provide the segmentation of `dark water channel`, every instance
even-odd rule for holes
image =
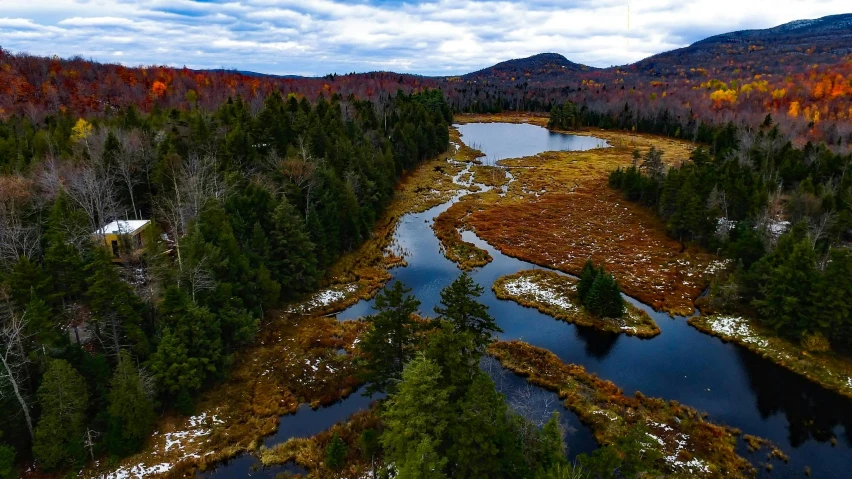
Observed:
[[[481,298],[504,331],[499,339],[518,339],[554,352],[564,361],[578,364],[621,387],[627,395],[640,390],[646,395],[674,400],[709,413],[709,419],[773,441],[790,457],[789,465],[775,460],[772,473],[759,468],[761,477],[803,477],[806,465],[812,469],[811,477],[852,478],[852,401],[824,389],[740,347],[702,333],[688,325],[685,318],[658,313],[631,298],[626,298],[652,316],[662,330],[659,336],[646,340],[567,324],[510,301],[497,300],[490,287],[498,277],[537,266],[504,255],[471,232],[463,232],[463,238],[488,251],[494,260],[471,274],[486,291]],[[434,218],[449,207],[453,200],[422,213],[404,215],[395,234],[396,246],[405,252],[408,266],[392,269],[393,279],[405,282],[421,302],[421,312],[430,316],[438,303],[440,291],[460,274],[459,268],[441,254],[440,245],[431,228]],[[533,125],[497,124],[471,124],[458,126],[465,142],[482,150],[491,160],[532,155],[543,151],[588,149],[604,145],[603,139],[554,134]],[[529,416],[547,417],[553,409],[560,411],[569,432],[566,439],[571,457],[596,447],[590,431],[556,399],[556,395],[528,385],[525,380],[503,372],[492,360],[482,362],[512,406]],[[269,445],[293,436],[316,434],[369,403],[356,394],[333,407],[282,417],[281,428]],[[254,459],[244,455],[205,477],[243,477]],[[338,314],[338,320],[352,320],[372,313],[373,301],[362,301]],[[758,466],[765,461],[766,450],[751,455],[740,440],[740,453]],[[230,467],[237,461],[246,462],[238,467]],[[307,426],[287,426],[290,422]]]

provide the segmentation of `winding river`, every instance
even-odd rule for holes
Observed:
[[[463,239],[489,251],[494,261],[472,273],[472,278],[486,289],[482,299],[504,332],[499,338],[505,340],[519,339],[557,354],[563,361],[582,365],[589,371],[620,386],[627,395],[639,390],[645,395],[675,400],[709,413],[709,420],[740,428],[745,433],[768,438],[790,456],[789,465],[775,460],[771,474],[759,466],[767,452],[749,453],[741,440],[737,450],[756,465],[760,475],[770,477],[802,477],[806,466],[811,467],[813,477],[852,478],[852,401],[822,388],[738,346],[704,334],[688,325],[685,317],[670,317],[630,298],[625,298],[651,315],[662,330],[660,335],[649,340],[607,333],[562,322],[511,301],[497,300],[490,288],[498,277],[537,266],[505,255],[469,231],[463,233]],[[421,302],[421,312],[430,315],[439,301],[439,292],[460,274],[458,267],[442,255],[439,242],[431,229],[434,218],[459,199],[459,195],[448,202],[421,213],[404,215],[395,232],[395,245],[405,251],[408,266],[392,269],[393,279],[405,282]],[[605,141],[591,137],[556,134],[531,124],[473,124],[457,125],[465,143],[484,151],[486,163],[553,150],[581,150],[605,146]],[[528,416],[546,418],[552,410],[559,410],[569,433],[566,439],[571,457],[596,447],[590,431],[550,393],[530,386],[522,379],[504,372],[490,360],[482,361],[512,405]],[[278,433],[264,441],[269,445],[292,437],[316,434],[370,403],[358,393],[337,404],[315,411],[303,407],[297,414],[282,417]],[[248,472],[257,461],[248,455],[236,458],[204,476],[223,478],[251,476],[273,477],[281,468]],[[373,301],[362,301],[338,314],[338,320],[352,320],[371,314]]]

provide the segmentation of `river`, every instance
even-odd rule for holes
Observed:
[[[472,272],[472,278],[486,289],[481,299],[504,332],[498,336],[503,340],[519,339],[554,352],[565,362],[576,363],[621,387],[628,395],[640,390],[645,395],[678,401],[708,413],[711,421],[740,428],[744,432],[769,439],[791,457],[788,465],[775,460],[771,474],[759,467],[767,451],[750,454],[741,440],[738,452],[753,462],[763,477],[802,477],[806,466],[810,466],[813,477],[852,478],[852,401],[820,387],[740,347],[702,333],[688,325],[685,317],[670,317],[626,296],[627,300],[651,314],[662,332],[651,340],[611,334],[562,322],[513,302],[496,299],[490,286],[501,276],[537,266],[505,255],[467,230],[462,238],[490,252],[493,262]],[[434,218],[459,199],[459,195],[450,201],[421,213],[403,215],[395,233],[394,243],[406,253],[407,266],[392,269],[394,280],[403,281],[421,302],[421,312],[430,315],[440,299],[439,292],[460,274],[458,267],[442,255],[439,243],[431,228]],[[605,146],[605,141],[593,137],[556,134],[534,125],[497,123],[473,124],[457,125],[464,142],[486,153],[485,163],[555,150],[580,150]],[[556,400],[554,394],[527,386],[525,381],[502,372],[486,360],[485,365],[515,408],[523,407],[524,397],[535,403],[524,413],[545,418],[553,409],[561,412],[568,432],[566,440],[571,457],[595,447],[590,431]],[[332,407],[284,416],[274,442],[298,435],[313,435],[362,407],[368,404],[357,394]],[[254,462],[252,456],[242,456],[206,475],[210,477],[240,477]],[[337,315],[339,320],[352,320],[371,314],[373,301],[361,301]],[[309,426],[297,428],[289,423],[306,413],[315,419],[298,422]]]

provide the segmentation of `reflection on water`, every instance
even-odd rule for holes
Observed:
[[[649,340],[576,327],[510,301],[499,301],[491,290],[492,283],[501,276],[537,266],[504,255],[470,231],[464,231],[462,238],[490,252],[493,262],[472,272],[473,279],[486,289],[481,299],[504,331],[499,339],[519,339],[551,351],[566,362],[583,365],[588,371],[617,384],[629,395],[639,390],[649,396],[675,400],[709,413],[711,420],[740,428],[745,432],[770,439],[790,456],[789,464],[775,462],[771,477],[801,477],[806,465],[811,468],[813,477],[849,477],[852,463],[852,400],[833,394],[776,365],[733,344],[726,344],[687,325],[685,318],[658,313],[630,298],[626,299],[649,313],[661,329],[661,334]],[[449,202],[422,213],[404,215],[394,236],[398,246],[406,252],[407,267],[393,268],[392,275],[413,289],[425,315],[432,315],[441,290],[461,274],[457,267],[440,253],[440,244],[430,228],[436,216],[451,206]],[[593,148],[601,142],[596,139],[571,140],[531,125],[473,124],[460,126],[465,142],[474,143],[492,159],[526,156],[553,149],[554,144]],[[547,416],[554,410],[560,411],[569,433],[566,440],[571,456],[594,449],[593,437],[571,412],[554,402],[555,394],[537,388],[529,389],[526,381],[513,375],[496,374],[494,366],[485,366],[514,409],[531,418]],[[301,410],[295,415],[281,417],[282,431],[266,443],[279,442],[294,433],[313,435],[370,403],[353,395],[337,409]],[[350,320],[372,314],[373,301],[361,301],[337,315],[339,320]],[[223,467],[221,478],[245,477],[250,462],[239,468]],[[749,455],[742,443],[738,451],[758,466],[765,459],[765,451]],[[832,435],[839,438],[835,447],[829,442]],[[759,466],[760,475],[769,474]]]
[[[594,328],[578,326],[574,328],[575,330],[575,336],[584,343],[585,349],[585,353],[590,356],[600,360],[606,358],[615,345],[621,335],[617,334],[599,331]]]
[[[534,155],[547,151],[580,151],[609,146],[606,141],[595,137],[553,133],[543,128],[534,125],[524,124],[496,123],[471,123],[456,126],[462,136],[462,140],[468,145],[483,151],[487,155],[480,160],[487,164],[493,164],[500,159],[517,158]]]
[[[799,376],[741,348],[700,332],[688,325],[685,318],[659,313],[631,298],[627,300],[648,312],[661,329],[661,334],[649,340],[576,327],[510,301],[499,301],[490,289],[497,277],[537,266],[504,255],[470,231],[464,231],[463,239],[487,250],[494,259],[491,263],[474,271],[471,277],[486,289],[482,299],[505,333],[499,335],[502,340],[519,339],[551,351],[566,362],[582,365],[590,372],[615,383],[629,395],[640,390],[646,395],[678,401],[709,413],[711,420],[739,428],[745,432],[770,439],[790,456],[789,464],[775,463],[772,477],[800,476],[806,465],[812,469],[812,477],[847,477],[852,463],[852,401],[810,383]],[[397,230],[395,240],[406,246],[408,267],[392,269],[393,277],[407,284],[422,303],[421,312],[430,316],[439,299],[439,291],[461,273],[458,268],[441,254],[439,242],[430,228],[435,216],[446,210],[450,204],[444,204],[423,213],[406,215]],[[487,125],[461,125],[464,141],[478,142],[477,147],[495,158],[526,156],[547,150],[552,141],[548,132],[530,125]],[[539,151],[522,150],[518,147],[499,147],[529,129],[538,129]],[[369,302],[362,302],[339,314],[338,319],[347,320],[372,313]],[[583,440],[570,434],[567,439],[570,451],[583,450]],[[740,451],[757,465],[765,459],[765,452],[749,455],[742,446]],[[832,435],[838,438],[836,446],[827,441]]]

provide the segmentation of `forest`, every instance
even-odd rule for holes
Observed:
[[[697,244],[730,260],[731,268],[716,275],[710,289],[710,307],[727,313],[744,311],[784,336],[801,342],[808,351],[834,350],[852,355],[852,315],[848,300],[852,292],[852,251],[848,248],[852,235],[852,178],[848,173],[852,157],[832,151],[824,145],[807,144],[799,149],[780,133],[769,114],[757,128],[738,127],[730,124],[707,130],[701,137],[710,150],[702,146],[693,151],[689,162],[670,168],[664,162],[665,152],[653,148],[645,152],[633,151],[633,166],[613,171],[609,179],[610,186],[620,189],[628,200],[638,202],[656,211],[665,222],[670,235],[684,244]],[[576,107],[570,105],[554,110],[555,126],[562,126]],[[604,121],[599,117],[587,117],[583,121]],[[605,122],[619,123],[619,118],[607,118]]]
[[[152,431],[156,415],[165,409],[191,413],[197,393],[226,378],[235,352],[253,338],[268,311],[317,288],[330,264],[368,237],[405,171],[446,150],[452,114],[440,91],[428,90],[411,94],[400,92],[376,102],[330,95],[313,101],[271,92],[255,115],[242,97],[229,98],[212,111],[197,108],[177,109],[154,106],[149,114],[130,106],[101,116],[82,119],[66,111],[37,120],[15,115],[1,122],[0,187],[0,345],[2,401],[0,474],[13,475],[12,463],[32,457],[43,471],[64,471],[103,456],[117,458],[137,451]],[[141,246],[123,237],[116,259],[97,234],[105,223],[123,219],[152,219]]]

